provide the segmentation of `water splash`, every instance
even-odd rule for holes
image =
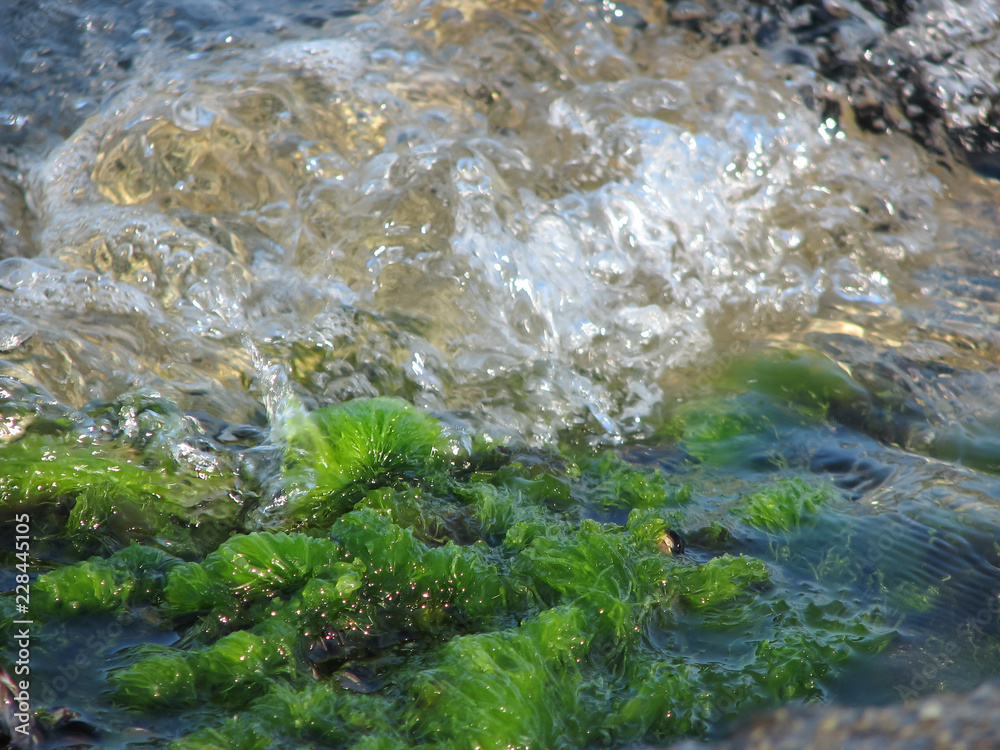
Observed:
[[[160,64],[93,118],[33,176],[43,270],[20,277],[2,307],[39,331],[32,340],[66,358],[71,371],[56,390],[80,395],[138,380],[184,399],[201,392],[214,411],[225,405],[247,415],[262,395],[246,384],[258,355],[288,363],[292,388],[307,405],[387,393],[543,441],[578,427],[613,440],[642,431],[661,398],[664,373],[703,358],[718,334],[760,325],[785,325],[835,299],[871,305],[888,304],[910,258],[932,246],[936,229],[934,203],[941,187],[918,148],[901,139],[868,137],[821,115],[820,101],[841,93],[801,67],[777,67],[739,46],[693,59],[676,40],[647,31],[629,35],[576,7],[569,18],[523,17],[505,7],[449,9],[395,4],[400,23],[383,24],[381,7],[344,23],[343,36]],[[56,316],[80,336],[79,313],[131,318],[135,341],[97,341],[118,360],[119,383],[77,371],[87,364],[42,322]]]

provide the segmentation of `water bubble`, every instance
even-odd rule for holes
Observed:
[[[247,357],[232,337],[248,334],[272,356],[295,362],[293,386],[304,397],[325,400],[377,393],[403,394],[433,408],[474,409],[508,429],[545,441],[567,426],[584,424],[611,439],[641,428],[670,369],[696,362],[720,331],[748,329],[758,320],[733,311],[814,311],[828,291],[846,302],[881,305],[894,298],[895,264],[933,244],[937,184],[914,148],[896,139],[886,148],[852,136],[837,117],[818,118],[825,92],[807,67],[781,68],[736,47],[679,60],[675,47],[639,34],[623,47],[625,30],[581,8],[571,20],[529,35],[455,12],[437,22],[415,11],[400,23],[350,17],[350,37],[282,43],[260,51],[240,47],[210,61],[178,62],[112,101],[68,146],[53,153],[38,179],[44,252],[95,275],[71,294],[69,272],[42,281],[47,269],[0,267],[0,287],[42,304],[147,314],[149,371],[183,371],[190,382],[211,382]],[[706,11],[689,3],[671,8],[695,24]],[[618,0],[599,11],[625,21],[631,12]],[[211,398],[232,399],[221,378]],[[484,77],[483,70],[505,70],[503,77]],[[743,21],[727,15],[727,30]]]
[[[21,346],[37,332],[34,326],[21,318],[7,313],[0,313],[0,352],[7,352]]]

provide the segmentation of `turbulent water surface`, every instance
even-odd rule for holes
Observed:
[[[779,434],[766,450],[811,473],[830,475],[856,504],[858,517],[886,514],[940,533],[913,532],[911,541],[957,563],[942,577],[929,564],[913,572],[914,588],[962,585],[945,598],[956,610],[933,627],[951,633],[995,598],[1000,458],[997,186],[953,158],[919,110],[860,96],[858,78],[846,83],[829,72],[829,54],[887,69],[894,45],[928,44],[931,20],[962,17],[947,4],[916,8],[909,19],[879,18],[876,4],[804,5],[780,18],[772,36],[747,32],[762,16],[683,3],[398,2],[368,5],[177,3],[18,5],[20,29],[8,39],[9,99],[1,101],[6,170],[0,184],[0,369],[9,401],[47,413],[156,392],[206,423],[248,432],[279,416],[277,382],[310,407],[379,394],[400,396],[443,417],[459,433],[478,430],[540,446],[566,438],[625,447],[646,462],[658,460],[655,443],[688,401],[722,386],[733,361],[757,346],[827,357],[873,396],[842,409],[823,432]],[[929,680],[919,669],[939,663],[942,648],[921,637],[900,649],[892,678],[874,677],[871,689],[840,688],[840,700],[881,702],[944,688],[970,690],[997,666],[995,609],[980,642],[971,637]],[[993,13],[973,40],[957,29],[937,47],[965,39],[962,60],[933,69],[946,125],[967,134],[982,123],[954,80],[962,65],[992,70],[998,21]],[[821,11],[834,20],[817,47],[801,41]],[[8,442],[20,436],[28,423],[15,415],[0,425]],[[979,646],[991,655],[973,670]]]
[[[932,159],[905,137],[867,137],[849,122],[822,117],[825,101],[839,95],[808,67],[783,65],[741,45],[710,53],[676,33],[637,33],[582,6],[541,12],[514,7],[380,8],[333,25],[327,37],[252,48],[227,45],[167,61],[148,57],[99,111],[31,171],[29,192],[37,219],[35,257],[7,259],[0,271],[9,340],[37,332],[12,358],[58,398],[75,403],[148,386],[201,409],[249,418],[261,397],[240,382],[253,372],[241,341],[248,336],[275,356],[292,360],[302,389],[319,401],[397,392],[433,409],[466,410],[519,434],[543,441],[576,424],[615,437],[643,431],[645,420],[664,398],[661,379],[671,368],[698,363],[733,332],[785,330],[842,304],[882,310],[910,292],[913,271],[938,244],[950,176],[936,173]]]

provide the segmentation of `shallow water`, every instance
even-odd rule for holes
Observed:
[[[858,560],[852,579],[829,583],[858,597],[900,591],[899,643],[874,674],[846,674],[827,697],[863,705],[946,689],[968,690],[996,673],[997,529],[1000,461],[997,356],[998,187],[897,132],[873,135],[855,123],[844,87],[770,49],[703,43],[659,4],[416,3],[403,1],[330,11],[307,4],[246,9],[248,20],[223,3],[202,21],[184,3],[150,21],[134,8],[78,7],[73,24],[104,22],[80,57],[94,67],[58,82],[77,104],[10,142],[0,216],[0,374],[9,379],[5,440],[17,440],[35,421],[71,419],[98,433],[97,404],[161,397],[195,417],[216,443],[262,443],[291,393],[310,408],[364,396],[397,395],[440,416],[458,436],[481,432],[534,447],[561,441],[617,445],[632,460],[733,485],[701,500],[706,511],[776,472],[829,476],[849,504],[819,535],[842,534],[844,549]],[[732,453],[717,432],[677,437],[669,427],[700,399],[761,391],[759,372],[732,367],[747,354],[809,352],[853,384],[807,423],[741,401],[731,408],[745,424]],[[177,460],[209,474],[227,462],[261,466],[260,483],[276,482],[270,457],[224,455],[191,437],[197,423],[180,418],[162,430]],[[20,69],[46,73],[44,47],[22,35]],[[789,584],[822,566],[823,554],[783,563]],[[54,46],[69,70],[73,51]]]

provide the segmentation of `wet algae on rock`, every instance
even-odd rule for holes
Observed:
[[[5,448],[4,513],[54,508],[62,521],[48,529],[47,560],[33,559],[32,608],[41,673],[78,656],[93,628],[122,622],[87,661],[92,668],[90,692],[53,694],[50,702],[100,717],[102,736],[111,743],[131,742],[128,727],[147,726],[142,742],[175,748],[357,747],[586,747],[714,736],[732,719],[778,703],[823,701],[843,694],[845,679],[892,659],[901,629],[940,604],[914,595],[911,580],[870,566],[856,553],[864,539],[885,529],[852,511],[848,493],[774,455],[765,467],[760,457],[789,434],[831,429],[814,405],[783,396],[723,394],[713,404],[692,402],[667,423],[673,437],[641,460],[566,444],[558,451],[514,449],[479,438],[464,443],[442,430],[436,419],[400,400],[380,398],[347,402],[290,419],[279,431],[282,444],[230,450],[273,451],[284,489],[273,502],[256,505],[248,460],[227,459],[206,483],[229,488],[199,497],[182,480],[190,467],[148,454],[128,462],[123,438],[85,441],[68,425],[61,434],[28,435]],[[207,512],[221,497],[243,508],[241,512]],[[740,425],[766,425],[767,439],[757,439]],[[5,630],[14,617],[7,600]]]

